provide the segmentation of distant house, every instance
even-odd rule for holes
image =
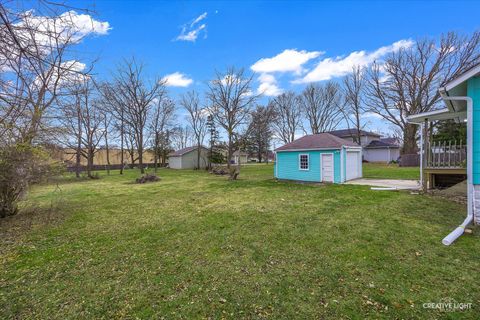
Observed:
[[[207,167],[209,162],[208,157],[208,149],[205,147],[201,147],[200,166],[197,165],[197,146],[192,146],[194,147],[189,147],[178,150],[168,155],[169,159],[169,167],[173,169],[190,169],[199,168],[203,169]]]
[[[363,156],[366,161],[373,162],[386,162],[397,161],[400,156],[400,146],[396,138],[379,138],[381,139],[372,141],[367,145],[363,147]]]
[[[241,152],[237,150],[233,153],[231,161],[232,164],[239,164],[240,161],[240,164],[244,164],[248,162],[248,153],[244,152]]]
[[[305,136],[276,149],[276,160],[274,170],[275,177],[279,179],[293,180],[317,182],[342,183],[346,181],[362,177],[362,148],[355,143],[338,137],[329,133],[322,133]]]
[[[400,156],[400,145],[397,139],[393,138],[383,138],[377,133],[360,130],[360,143],[363,148],[363,160],[370,162],[389,162],[398,160]],[[330,133],[336,136],[349,141],[354,141],[357,134],[357,129],[342,129],[340,130],[331,131]]]

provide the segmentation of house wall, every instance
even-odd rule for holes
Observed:
[[[396,161],[400,155],[400,149],[398,148],[393,148],[387,149],[389,148],[368,149],[364,148],[363,151],[363,156],[364,160],[371,162],[385,162]]]
[[[234,155],[232,159],[233,164],[238,164],[238,160],[240,160],[240,164],[244,164],[248,162],[248,157],[247,155],[243,155],[239,156],[238,155]]]
[[[169,161],[168,163],[170,168],[175,169],[182,169],[182,157],[178,156],[176,157],[169,157]]]
[[[380,139],[379,137],[367,135],[368,136],[363,135],[360,137],[361,145],[361,146],[365,146],[369,144],[371,141],[375,141]],[[345,137],[341,139],[343,139],[352,142],[354,142],[354,138],[352,137]]]
[[[187,153],[181,156],[169,157],[169,167],[173,169],[193,169],[197,167],[197,150],[192,151]],[[200,160],[200,168],[205,169],[208,164],[208,151],[202,149]]]
[[[193,169],[197,167],[197,150],[194,150],[182,156],[182,169]],[[203,169],[208,165],[208,153],[207,151],[202,149],[201,153],[200,162],[200,168]]]
[[[341,161],[340,150],[318,150],[316,151],[283,151],[277,152],[277,157],[275,165],[275,177],[279,179],[296,180],[314,182],[320,182],[321,176],[320,161],[322,153],[333,153],[334,157],[334,183],[341,183]],[[309,170],[299,170],[299,154],[309,154]]]
[[[472,98],[473,102],[473,122],[472,120],[473,128],[473,167],[472,165],[473,173],[473,184],[480,184],[480,77],[474,77],[469,79],[467,83],[467,95]]]

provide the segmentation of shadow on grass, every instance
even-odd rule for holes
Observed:
[[[59,198],[47,205],[41,205],[37,203],[32,203],[24,204],[20,209],[18,214],[0,219],[0,255],[2,255],[10,250],[10,249],[18,246],[30,232],[36,229],[54,226],[60,224],[65,220],[69,213],[74,211],[71,204],[66,202],[61,195]]]

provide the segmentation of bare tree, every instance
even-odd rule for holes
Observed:
[[[119,90],[115,93],[121,96],[124,103],[124,121],[130,128],[130,132],[133,136],[133,140],[130,146],[134,145],[138,156],[139,165],[142,173],[144,173],[143,156],[145,145],[147,141],[146,136],[147,122],[152,107],[155,101],[162,98],[165,92],[164,81],[156,80],[151,83],[147,83],[143,77],[144,69],[143,64],[139,63],[133,58],[125,61],[118,67],[114,77],[115,87]]]
[[[35,16],[35,11],[14,12],[1,2],[0,4],[0,132],[5,139],[31,144],[44,125],[45,116],[55,105],[56,98],[62,94],[65,83],[78,76],[83,76],[89,72],[84,69],[85,65],[73,59],[71,47],[81,41],[83,34],[76,25],[73,16],[77,13],[61,14],[57,12],[59,6],[46,2],[43,9],[48,10],[49,16]]]
[[[177,150],[182,149],[188,147],[192,145],[193,138],[193,134],[190,127],[188,126],[175,126],[171,131],[171,136],[174,149]]]
[[[205,137],[207,129],[206,125],[207,119],[208,114],[206,108],[201,107],[200,100],[198,95],[194,90],[182,95],[180,101],[180,105],[182,105],[188,113],[187,120],[194,134],[197,148],[197,158],[196,169],[200,169],[201,165],[200,161],[203,147],[203,141]]]
[[[154,154],[154,161],[155,173],[157,170],[158,160],[161,156],[162,162],[164,166],[170,142],[171,127],[172,127],[175,116],[175,103],[170,99],[166,98],[158,101],[154,109],[153,114],[153,118],[151,124],[152,138]]]
[[[480,32],[475,32],[470,37],[460,36],[455,33],[451,32],[442,36],[439,41],[429,40],[421,40],[414,43],[411,47],[405,48],[393,53],[389,54],[384,63],[376,62],[369,71],[366,89],[366,104],[369,111],[377,114],[403,132],[403,154],[411,154],[417,152],[416,138],[417,134],[417,127],[407,122],[407,116],[432,110],[436,107],[440,100],[438,89],[454,78],[480,62]]]
[[[106,155],[107,169],[107,174],[110,175],[110,170],[111,164],[110,159],[109,138],[109,134],[111,127],[112,120],[112,116],[109,113],[105,112],[103,108],[102,109],[102,115],[104,120],[104,124],[103,128],[104,132],[104,138]],[[99,101],[98,103],[103,100],[98,100]]]
[[[301,124],[302,117],[301,114],[301,110],[298,98],[293,92],[287,92],[278,96],[270,101],[270,106],[273,110],[274,115],[273,122],[273,130],[276,137],[284,143],[289,143],[295,140],[295,135]]]
[[[257,100],[258,95],[253,94],[251,89],[252,79],[252,75],[246,75],[243,69],[236,69],[232,67],[228,69],[225,73],[216,72],[216,78],[208,83],[209,91],[207,94],[211,104],[211,113],[216,121],[225,131],[227,135],[227,141],[228,145],[227,152],[227,164],[230,174],[230,179],[235,180],[240,172],[240,160],[236,170],[231,170],[230,162],[232,158],[234,150],[235,136],[239,127],[245,123],[249,115],[250,106]]]
[[[95,99],[94,94],[95,87],[93,85],[91,80],[86,79],[71,86],[71,92],[69,95],[71,98],[62,103],[62,112],[59,119],[61,123],[66,130],[67,135],[65,139],[65,143],[68,147],[76,150],[77,178],[79,175],[79,169],[81,156],[85,158],[87,162],[87,176],[93,178],[92,172],[94,163],[94,157],[99,149],[99,145],[104,138],[106,133],[105,126],[105,115],[102,111],[99,104]]]
[[[300,96],[300,104],[309,122],[311,133],[314,134],[331,131],[335,129],[342,120],[341,104],[341,96],[340,87],[335,83],[330,81],[325,84],[312,84],[306,87]]]
[[[247,150],[252,153],[256,155],[260,164],[265,157],[268,161],[268,154],[271,141],[273,134],[271,122],[274,117],[274,111],[271,105],[266,107],[259,105],[257,105],[256,109],[252,111],[251,120],[249,124],[246,136]]]
[[[361,144],[361,131],[362,127],[361,120],[361,116],[364,110],[363,101],[363,97],[365,81],[365,72],[363,68],[356,66],[353,68],[351,73],[344,77],[342,91],[343,91],[344,103],[341,108],[343,115],[348,127],[349,128],[353,127],[355,131],[354,142]]]
[[[106,83],[97,84],[97,87],[102,97],[102,103],[104,112],[108,114],[112,117],[113,125],[114,130],[118,133],[118,137],[120,138],[120,160],[121,164],[120,173],[122,176],[125,162],[124,156],[125,154],[125,139],[126,129],[125,112],[127,101],[125,101],[125,96],[116,94],[119,89],[117,84],[113,82],[104,82]]]

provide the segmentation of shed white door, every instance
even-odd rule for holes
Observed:
[[[331,154],[322,154],[321,157],[321,173],[322,181],[325,182],[333,182],[334,180],[334,174],[333,155]]]
[[[360,178],[360,164],[361,166],[360,152],[356,151],[347,151],[346,154],[346,180],[350,180],[358,178]]]
[[[169,157],[169,167],[173,169],[182,169],[182,158],[181,156],[177,156],[175,157]]]

